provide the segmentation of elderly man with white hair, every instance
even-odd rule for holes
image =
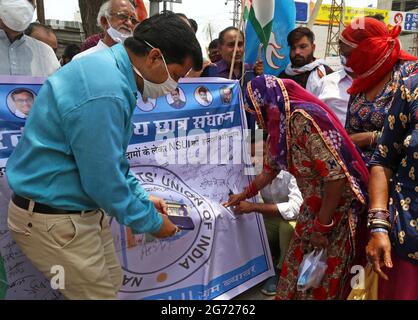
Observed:
[[[53,74],[60,66],[57,58],[51,47],[44,43],[28,36],[24,34],[24,30],[29,26],[34,16],[35,4],[35,0],[0,0],[0,75],[11,75],[40,76],[44,77]]]
[[[118,43],[123,43],[128,37],[132,36],[135,26],[139,23],[134,6],[129,0],[110,0],[101,5],[97,18],[98,26],[102,27],[104,31],[104,38],[99,41],[97,45],[74,56],[73,60],[78,59],[89,54],[106,49]]]

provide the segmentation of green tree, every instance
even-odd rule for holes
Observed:
[[[79,0],[79,5],[83,28],[87,39],[87,37],[93,34],[99,33],[102,31],[100,27],[97,26],[97,15],[99,11],[100,7],[106,0]]]

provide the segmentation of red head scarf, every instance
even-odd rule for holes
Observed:
[[[346,27],[340,36],[340,40],[354,49],[351,54],[347,62],[347,66],[352,68],[356,75],[351,88],[349,88],[348,93],[353,94],[364,92],[376,85],[383,77],[393,69],[398,60],[418,60],[418,58],[411,55],[401,49],[400,42],[397,38],[401,31],[401,26],[395,26],[390,32],[385,24],[373,18],[355,18],[348,27]]]

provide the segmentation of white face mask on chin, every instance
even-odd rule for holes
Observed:
[[[133,69],[137,75],[141,77],[144,83],[144,87],[142,96],[155,99],[161,96],[167,95],[173,91],[177,88],[178,84],[171,76],[168,69],[163,54],[162,56],[163,61],[168,76],[166,81],[160,84],[154,83],[146,79],[136,67],[132,64]],[[143,41],[148,45],[153,48],[155,48],[147,42]]]
[[[340,58],[341,63],[345,71],[350,72],[348,73],[352,73],[354,72],[352,68],[351,68],[346,65],[347,63],[347,58],[345,56],[341,55]]]
[[[26,0],[1,0],[0,11],[0,18],[7,27],[14,31],[19,32],[23,32],[30,24],[33,18],[35,8]]]
[[[123,33],[119,31],[112,27],[109,21],[108,20],[109,27],[106,31],[113,40],[118,43],[124,43],[124,41],[128,38],[132,36],[132,32],[128,33]]]

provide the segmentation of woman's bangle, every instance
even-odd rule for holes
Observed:
[[[388,234],[388,230],[384,228],[374,228],[370,230],[370,233],[379,233],[379,232]]]
[[[257,195],[258,193],[258,189],[255,182],[256,181],[252,181],[247,187],[245,190],[245,193],[246,199],[251,198]]]
[[[372,219],[374,220],[369,220],[368,224],[368,228],[370,229],[379,228],[384,228],[388,230],[392,229],[391,228],[391,224],[387,221],[380,219]]]
[[[328,225],[324,225],[320,223],[318,218],[317,216],[314,220],[313,229],[315,231],[323,234],[327,234],[331,232],[334,228],[335,227],[335,223],[334,219],[332,219],[330,224]]]
[[[374,208],[368,210],[368,219],[371,220],[379,219],[380,220],[384,220],[390,223],[389,219],[390,215],[390,213],[387,209],[381,208]]]
[[[387,208],[370,208],[368,211],[369,213],[381,211],[388,211]]]

